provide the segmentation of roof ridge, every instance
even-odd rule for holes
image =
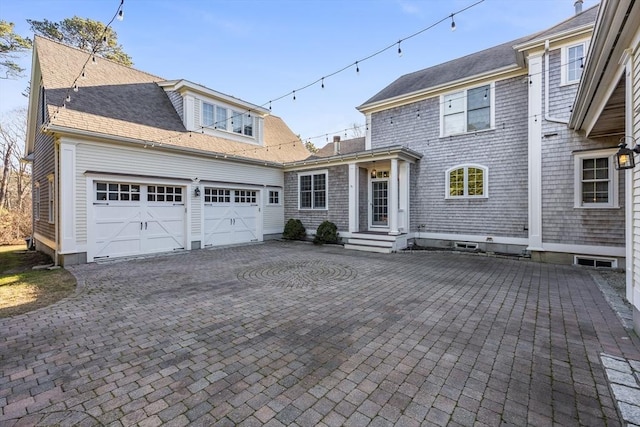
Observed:
[[[103,57],[98,55],[101,60],[107,61],[118,66],[152,77],[159,80],[166,81],[167,79],[163,77],[141,70],[132,66],[127,66],[120,63],[111,59]],[[63,47],[83,53],[89,55],[93,54],[89,51],[85,50],[78,47],[69,45],[62,42],[45,36],[39,35],[34,35],[34,44],[37,39],[42,39],[59,45]]]
[[[536,32],[527,37],[526,41],[534,40],[538,35],[552,31],[555,28],[565,24],[570,21],[575,19],[588,12],[595,8],[599,7],[600,3],[598,3],[586,9],[563,20],[545,29]]]

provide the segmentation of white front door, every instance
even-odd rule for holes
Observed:
[[[91,197],[93,198],[88,235],[88,261],[100,258],[118,257],[185,249],[185,217],[184,188],[180,186],[151,185],[118,182],[94,181]]]
[[[258,202],[258,190],[246,190],[212,187],[204,187],[204,247],[241,243],[245,243],[259,240],[258,225],[260,208]]]

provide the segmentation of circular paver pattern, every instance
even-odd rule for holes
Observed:
[[[292,289],[314,288],[319,286],[334,285],[355,279],[357,276],[357,271],[350,266],[317,260],[305,260],[303,261],[287,261],[267,264],[248,269],[243,271],[238,274],[238,279],[244,281],[257,285],[263,285],[267,284],[281,288]]]

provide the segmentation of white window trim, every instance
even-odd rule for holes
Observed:
[[[35,203],[33,211],[34,211],[34,219],[37,221],[41,220],[40,219],[40,210],[41,206],[40,193],[40,183],[38,180],[35,184],[35,193],[34,198],[33,198]]]
[[[268,189],[266,193],[267,193],[267,199],[266,204],[269,206],[281,206],[282,204],[282,192],[278,189]],[[270,198],[272,192],[277,193],[278,197],[278,203],[272,203],[270,202],[271,198],[271,196]]]
[[[489,196],[488,178],[489,174],[487,167],[483,165],[468,163],[453,166],[445,171],[445,199],[459,200],[460,199],[487,199]],[[468,168],[475,168],[483,170],[483,184],[484,194],[480,196],[472,196],[468,195]],[[461,196],[450,196],[450,172],[464,167],[464,190],[465,194]]]
[[[54,178],[53,174],[47,175],[48,189],[48,222],[51,224],[55,223],[55,210],[54,197],[55,191],[54,182]]]
[[[453,91],[440,95],[440,138],[473,133],[490,131],[495,129],[495,107],[496,103],[495,94],[495,81],[458,90]],[[468,131],[466,130],[467,124],[466,113],[467,115],[467,91],[489,85],[490,101],[490,124],[489,128],[480,130]],[[445,97],[456,93],[464,93],[463,99],[465,119],[465,131],[459,133],[445,134],[444,124],[445,108]]]
[[[580,83],[581,78],[574,80],[568,80],[568,76],[569,68],[568,69],[569,61],[568,57],[569,53],[569,49],[575,47],[582,45],[583,47],[583,66],[586,59],[587,53],[589,45],[587,40],[581,42],[565,45],[561,47],[561,69],[560,67],[561,81],[560,86],[572,85]]]
[[[297,192],[298,206],[298,210],[307,211],[327,211],[329,208],[329,190],[328,169],[322,170],[317,170],[306,172],[302,172],[298,174],[298,183]],[[312,208],[301,207],[300,192],[300,185],[301,177],[305,176],[322,175],[323,173],[325,176],[325,199],[326,203],[324,208],[320,208],[310,207]],[[313,177],[312,179],[312,204],[313,206]]]
[[[256,136],[258,127],[258,121],[255,115],[251,115],[252,129],[252,135],[246,135],[243,131],[242,133],[234,132],[232,123],[234,118],[237,115],[233,113],[243,113],[239,116],[244,120],[244,114],[248,114],[245,110],[233,107],[213,101],[205,100],[200,100],[200,125],[203,129],[216,132],[221,132],[249,139],[258,143]],[[217,111],[219,107],[227,111],[225,128],[219,128],[216,124]],[[204,109],[204,104],[208,104],[213,106],[213,124],[205,124]]]
[[[614,160],[614,155],[617,149],[608,149],[589,151],[574,153],[574,208],[585,209],[615,209],[619,208],[619,189],[618,191],[619,172],[615,169]],[[608,157],[610,174],[609,185],[609,203],[582,203],[582,159],[599,158],[602,157]]]

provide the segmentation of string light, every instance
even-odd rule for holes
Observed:
[[[321,81],[322,79],[321,88],[323,89],[325,88],[324,81],[324,77],[322,77]]]
[[[456,29],[456,25],[454,19],[454,14],[451,14],[451,31],[455,31]]]
[[[117,20],[122,22],[124,18],[124,15],[123,10],[120,10],[118,13]]]
[[[360,71],[358,63],[360,61],[356,61],[355,63],[356,69],[356,73],[359,73]]]
[[[401,41],[403,40],[400,40],[396,43],[398,44],[398,48],[397,53],[398,51],[398,56],[402,57],[400,56],[402,56]]]
[[[78,92],[79,88],[78,90],[78,85],[76,84],[74,84],[73,89],[74,92]]]

